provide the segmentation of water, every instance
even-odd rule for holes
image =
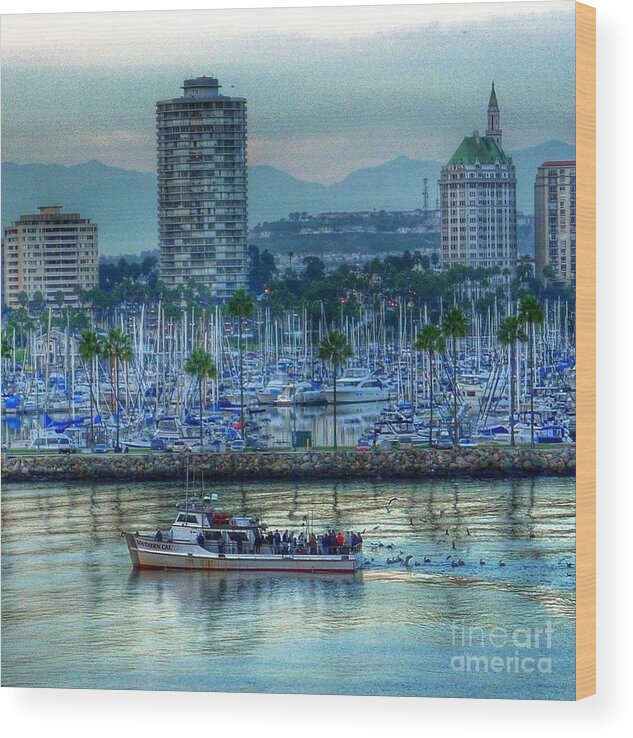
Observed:
[[[326,406],[266,407],[266,412],[252,416],[246,415],[247,422],[262,424],[262,432],[267,436],[266,440],[271,448],[291,447],[292,431],[310,431],[312,435],[312,445],[321,446],[332,446],[334,438],[334,416],[333,405]],[[356,446],[359,438],[366,431],[373,430],[375,420],[388,403],[384,402],[373,403],[344,404],[337,406],[337,441],[340,446]],[[2,416],[0,431],[3,443],[10,447],[14,442],[30,439],[31,432],[38,427],[45,428],[44,416],[30,414],[21,416]],[[54,420],[68,419],[70,413],[59,413],[50,411],[49,416]],[[77,416],[89,416],[89,411],[76,412]],[[234,420],[240,419],[237,412]]]
[[[43,485],[4,485],[2,513],[2,684],[17,686],[364,694],[570,699],[574,697],[575,530],[574,482],[566,478],[512,481],[439,481],[412,483],[333,483],[221,485],[221,503],[228,510],[258,515],[274,527],[300,530],[303,517],[309,513],[318,527],[365,530],[366,551],[372,567],[353,577],[132,571],[120,528],[146,530],[170,526],[182,489],[171,484]],[[401,552],[432,561],[410,569],[386,561]],[[449,555],[463,559],[465,566],[451,567]]]

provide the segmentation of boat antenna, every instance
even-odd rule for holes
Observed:
[[[187,456],[186,463],[186,514],[188,514],[189,492],[189,459]]]

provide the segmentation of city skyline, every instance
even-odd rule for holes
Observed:
[[[3,161],[73,164],[93,159],[129,169],[155,172],[154,101],[167,97],[182,79],[210,73],[224,81],[226,95],[236,90],[249,100],[249,164],[269,164],[302,179],[331,184],[359,168],[376,165],[403,155],[416,159],[448,161],[456,141],[472,133],[473,121],[480,119],[478,104],[493,79],[504,100],[504,118],[508,132],[505,148],[510,151],[557,138],[574,144],[574,6],[569,1],[481,6],[425,6],[227,11],[158,12],[3,16]],[[241,31],[244,13],[251,19],[251,30]],[[188,45],[185,62],[181,45]]]

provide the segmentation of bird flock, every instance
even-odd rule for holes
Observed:
[[[376,557],[381,557],[380,548],[390,552],[384,560],[387,566],[394,566],[409,569],[413,567],[422,567],[437,564],[453,569],[467,566],[467,562],[458,554],[457,545],[460,535],[457,527],[452,528],[455,537],[451,538],[451,526],[444,528],[444,536],[435,542],[438,544],[447,544],[450,540],[451,550],[456,553],[440,556],[435,556],[435,562],[431,555],[425,555],[417,559],[414,554],[407,553],[403,550],[396,551],[396,546],[392,543],[385,543],[380,540],[370,542],[369,547],[374,555],[366,558],[364,566],[369,567],[378,562]],[[508,565],[502,558],[493,563],[487,563],[484,558],[479,558],[478,567],[492,566],[496,568],[504,568]],[[382,508],[388,515],[395,510],[394,503],[399,502],[399,498],[393,496]],[[567,561],[560,561],[558,565],[563,565],[568,569],[574,569],[574,563]],[[377,535],[381,529],[381,525],[374,525],[369,536],[373,534]],[[470,527],[465,527],[465,536],[473,537]],[[530,532],[526,539],[533,540],[537,537],[534,532]],[[409,516],[409,526],[416,526],[413,517]],[[426,523],[433,522],[426,518],[421,518],[421,522]],[[446,511],[441,509],[439,517],[443,517]],[[572,576],[571,572],[567,572],[567,576]]]

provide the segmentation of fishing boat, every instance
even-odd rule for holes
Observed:
[[[174,569],[216,571],[254,571],[350,574],[363,567],[362,541],[349,545],[331,547],[323,543],[323,538],[315,536],[316,547],[310,548],[310,534],[302,544],[303,536],[296,542],[275,542],[274,537],[266,533],[266,526],[255,518],[234,516],[213,507],[218,495],[210,495],[201,500],[194,498],[177,505],[178,512],[169,532],[164,536],[159,528],[156,533],[147,535],[123,530],[122,534],[126,539],[133,567],[137,569]]]

